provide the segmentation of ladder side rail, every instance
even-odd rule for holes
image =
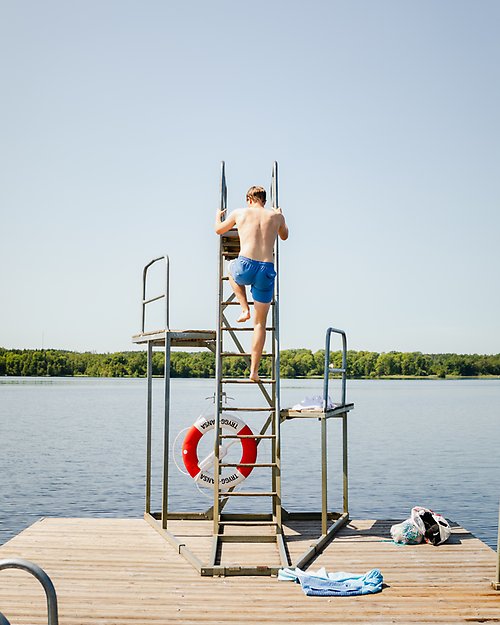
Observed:
[[[165,299],[165,329],[169,330],[169,281],[170,263],[168,255],[164,255],[150,261],[143,269],[142,288],[142,300],[141,323],[141,332],[145,333],[146,313],[146,306],[153,302],[161,299]],[[163,260],[165,263],[165,284],[164,293],[146,300],[147,280],[148,272],[152,265]]]
[[[221,330],[223,315],[223,273],[224,265],[222,237],[220,237],[218,249],[218,279],[217,290],[218,294],[217,303],[216,334],[216,352],[215,375],[216,385],[214,401],[215,434],[214,441],[214,479],[213,502],[213,530],[214,542],[212,554],[213,565],[216,565],[217,547],[219,530],[220,512],[220,446],[221,440],[220,421],[222,410],[222,401],[223,397],[222,392],[222,347],[223,335]],[[227,188],[225,172],[225,162],[221,161],[220,188],[220,210],[224,211],[222,217],[225,217],[227,210]]]
[[[276,495],[273,499],[274,514],[277,527],[277,533],[282,534],[282,513],[281,490],[281,443],[280,428],[281,424],[280,413],[280,336],[279,313],[279,238],[277,235],[275,245],[275,269],[276,273],[275,290],[275,304],[273,308],[273,376],[275,383],[273,386],[274,412],[273,433],[275,434],[273,463],[276,465],[273,468],[272,488]],[[271,202],[273,208],[278,208],[278,164],[275,160],[273,164],[271,191]]]
[[[56,590],[50,578],[41,567],[30,561],[19,558],[0,560],[0,570],[8,569],[12,568],[27,571],[37,579],[41,584],[46,594],[48,618],[48,625],[58,625],[58,607]]]

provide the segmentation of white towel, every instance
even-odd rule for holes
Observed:
[[[306,397],[299,403],[293,406],[292,406],[291,410],[297,411],[316,410],[324,410],[324,401],[323,397],[318,395],[319,396],[314,396]],[[331,410],[336,406],[333,402],[330,396],[328,395],[327,410]]]

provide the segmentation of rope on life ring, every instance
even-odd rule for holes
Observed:
[[[213,464],[214,458],[213,452],[200,462],[198,458],[197,447],[203,435],[215,428],[215,417],[200,416],[189,430],[183,442],[182,455],[185,467],[189,474],[197,484],[210,488],[214,486],[214,476],[205,470]],[[243,481],[251,472],[254,467],[239,466],[229,474],[221,474],[219,482],[220,490],[224,491]],[[228,414],[221,417],[220,422],[222,428],[238,436],[247,435],[251,436],[253,433],[249,426],[236,416]],[[257,443],[255,438],[239,438],[242,448],[241,464],[250,464],[255,463],[257,456]],[[219,457],[222,461],[228,449],[232,443],[220,445]]]

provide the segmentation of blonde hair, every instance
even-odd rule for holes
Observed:
[[[253,186],[248,189],[246,196],[246,200],[259,201],[263,206],[266,202],[266,192],[264,188],[260,186]]]

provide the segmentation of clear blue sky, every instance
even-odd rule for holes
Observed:
[[[495,0],[385,0],[212,2],[3,0],[0,4],[0,151],[1,269],[0,346],[112,351],[131,348],[130,336],[139,329],[141,269],[149,259],[168,252],[172,263],[172,326],[202,328],[215,326],[217,237],[211,229],[217,204],[220,160],[227,161],[230,207],[242,206],[246,189],[254,183],[268,187],[273,159],[280,163],[281,204],[290,226],[290,239],[281,246],[282,346],[320,348],[327,325],[346,328],[352,349],[500,353],[500,113],[500,3]]]

